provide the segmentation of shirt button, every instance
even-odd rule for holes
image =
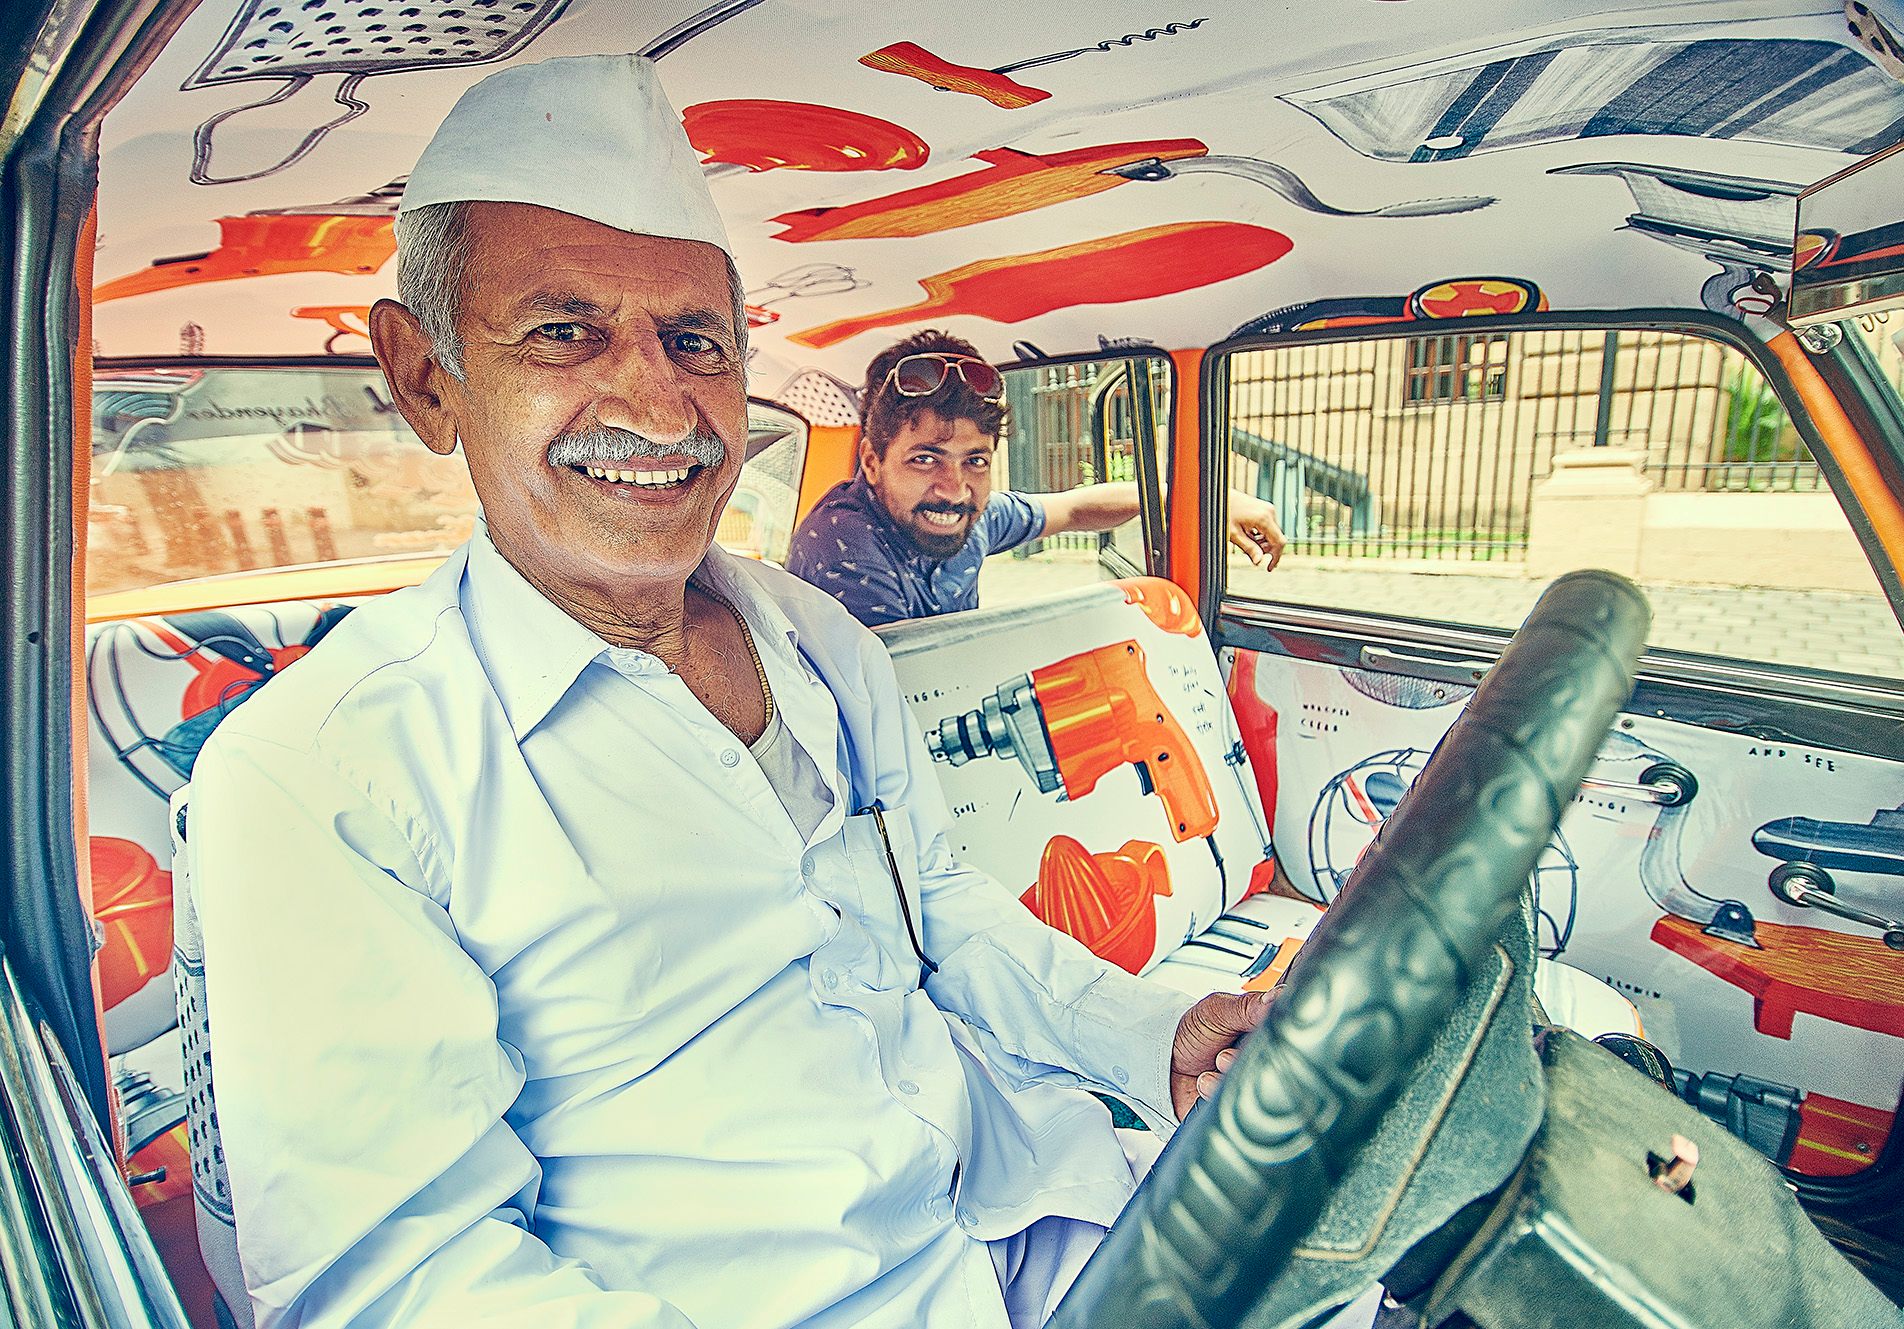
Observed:
[[[822,975],[822,983],[825,988],[832,990],[838,987],[838,974],[830,968],[824,971]]]
[[[719,759],[722,765],[731,769],[737,767],[740,762],[740,755],[738,751],[733,749],[728,749],[722,752]]]
[[[810,879],[814,875],[815,869],[815,861],[812,855],[809,854],[802,858],[801,869],[802,875]]]
[[[1129,1078],[1129,1072],[1122,1066],[1115,1065],[1111,1068],[1113,1077],[1120,1085],[1124,1085],[1128,1084]]]
[[[915,1082],[909,1079],[902,1079],[897,1086],[902,1093],[909,1095],[917,1095],[920,1091],[920,1086]]]

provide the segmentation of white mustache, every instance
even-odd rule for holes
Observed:
[[[550,465],[559,467],[610,466],[638,457],[651,458],[685,455],[701,466],[712,468],[721,464],[726,454],[726,445],[720,437],[702,428],[675,442],[662,444],[630,431],[612,428],[600,428],[559,436],[548,446],[547,459]]]

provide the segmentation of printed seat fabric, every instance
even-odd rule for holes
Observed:
[[[1811,1177],[1849,1176],[1882,1155],[1897,1115],[1899,1040],[1904,1037],[1904,970],[1874,928],[1782,902],[1769,882],[1797,869],[1830,874],[1840,898],[1879,913],[1893,912],[1904,861],[1904,773],[1895,761],[1735,725],[1731,704],[1706,700],[1632,710],[1604,737],[1589,776],[1537,862],[1534,879],[1540,975],[1583,969],[1603,980],[1577,998],[1627,1000],[1671,1062],[1680,1096],[1732,1127],[1781,1167]],[[1418,776],[1474,691],[1471,685],[1360,668],[1342,662],[1238,651],[1229,678],[1230,703],[1253,754],[1266,745],[1277,754],[1265,801],[1285,878],[1297,892],[1329,902]],[[1553,1020],[1586,1032],[1596,1016],[1540,991]],[[1664,773],[1690,794],[1666,805],[1643,795],[1644,785]]]
[[[1272,986],[1322,911],[1314,904],[1263,893],[1273,873],[1270,837],[1251,759],[1235,726],[1219,665],[1188,596],[1161,578],[1131,578],[1029,603],[892,625],[880,630],[935,762],[952,815],[952,849],[1011,888],[1034,914],[1114,963],[1190,993]]]
[[[269,679],[314,647],[349,610],[347,603],[283,602],[97,623],[88,628],[84,663],[88,717],[89,833],[95,904],[104,942],[99,958],[105,1041],[112,1056],[145,1046],[172,1028],[176,1017],[168,968],[173,952],[172,840],[167,800],[187,782],[198,752],[216,725]]]
[[[127,1128],[131,1173],[164,1177],[135,1187],[134,1196],[154,1231],[181,1260],[191,1248],[183,1217],[170,1203],[192,1194],[198,1254],[223,1303],[213,1306],[220,1323],[250,1327],[210,1093],[209,1037],[204,1015],[203,971],[183,858],[175,852],[176,817],[167,804],[182,795],[200,748],[223,717],[315,645],[350,610],[347,604],[285,602],[91,624],[85,654],[89,757],[89,852],[101,946],[98,959],[104,1035]],[[181,1294],[204,1297],[203,1274],[173,1266]]]
[[[202,939],[190,878],[188,786],[174,795],[170,820],[174,844],[175,931],[174,976],[185,1089],[185,1119],[190,1147],[190,1168],[199,1254],[216,1292],[214,1308],[221,1329],[252,1329],[253,1315],[239,1260],[233,1203],[219,1135],[214,1093]]]
[[[1274,734],[1249,736],[1260,752],[1253,764],[1212,649],[1186,596],[1170,582],[1145,578],[1087,588],[1047,601],[884,628],[902,687],[928,740],[953,816],[954,851],[1019,891],[1028,909],[1117,964],[1189,993],[1273,987],[1322,912],[1321,905],[1264,892],[1274,873],[1261,772],[1274,769]],[[190,888],[186,787],[197,753],[220,719],[321,640],[350,606],[294,602],[95,624],[86,649],[94,868],[108,1049],[117,1059],[134,1050],[154,1065],[176,1049],[177,1083],[148,1087],[168,1127],[150,1146],[188,1154],[200,1254],[220,1296],[220,1322],[250,1326],[217,1132],[202,958]],[[1584,1031],[1634,1027],[1629,1004],[1584,975],[1543,964],[1536,983],[1554,1015]]]
[[[1269,875],[1269,836],[1254,772],[1235,725],[1215,658],[1188,599],[1168,581],[1146,578],[1076,592],[1045,608],[1009,609],[896,625],[884,633],[921,726],[930,732],[984,706],[1053,739],[1044,757],[979,735],[942,744],[938,769],[955,816],[956,850],[1021,892],[1032,911],[1132,972],[1151,972],[1188,990],[1233,986],[1246,976],[1273,984],[1275,952],[1287,938],[1304,936],[1320,911],[1307,903],[1260,895]],[[348,604],[288,602],[94,624],[88,635],[86,662],[95,898],[106,943],[100,958],[108,1048],[115,1056],[149,1044],[173,1028],[174,895],[171,796],[186,784],[199,749],[221,719],[314,645],[348,612]],[[1032,692],[1009,717],[996,704],[1000,689],[1022,681]]]

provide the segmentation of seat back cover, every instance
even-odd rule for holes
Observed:
[[[1007,884],[1035,914],[1131,972],[1144,973],[1268,881],[1269,838],[1249,761],[1234,726],[1217,660],[1188,599],[1171,583],[1143,578],[1088,588],[1046,600],[891,626],[883,630],[901,685],[927,738],[953,816],[952,849]]]

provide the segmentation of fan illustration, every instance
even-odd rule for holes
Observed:
[[[313,608],[314,621],[299,635],[278,624],[277,645],[268,645],[233,613],[205,611],[110,624],[92,636],[86,658],[88,704],[99,732],[121,764],[155,796],[163,800],[188,779],[201,748],[219,723],[259,687],[309,651],[349,612],[349,605]],[[133,696],[125,682],[128,654],[178,662],[196,674],[184,688],[176,716],[153,716],[149,700]]]
[[[1400,748],[1373,753],[1325,783],[1309,822],[1309,857],[1316,898],[1325,903],[1333,900],[1354,866],[1425,766],[1429,753],[1421,748]],[[1578,907],[1579,865],[1564,835],[1557,830],[1537,861],[1531,880],[1534,886],[1538,944],[1543,955],[1552,959],[1564,953],[1571,939]]]
[[[95,917],[104,938],[97,959],[102,1010],[112,1009],[169,966],[172,948],[172,874],[162,869],[151,852],[130,839],[97,835],[88,842]]]

